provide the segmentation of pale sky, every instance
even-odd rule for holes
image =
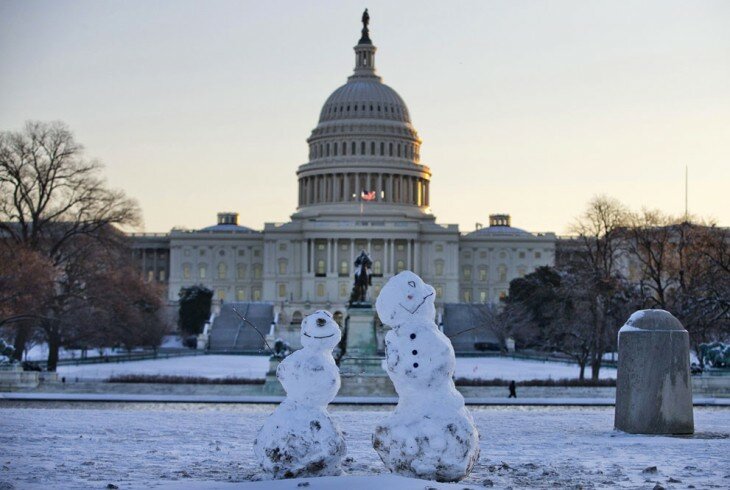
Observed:
[[[489,213],[510,212],[514,225],[533,231],[564,232],[594,194],[608,194],[635,208],[645,206],[680,215],[684,210],[684,167],[689,166],[689,212],[730,225],[730,1],[588,1],[584,0],[435,2],[405,1],[184,1],[180,0],[80,1],[0,0],[0,130],[19,130],[26,120],[62,120],[69,125],[90,156],[102,160],[110,184],[140,201],[147,231],[167,231],[174,226],[197,228],[214,223],[216,211],[239,211],[242,225],[261,229],[264,222],[286,221],[296,206],[296,168],[307,160],[306,139],[316,124],[322,103],[352,72],[363,7],[369,8],[378,72],[405,100],[422,141],[421,162],[432,167],[431,205],[439,223],[459,223],[461,231],[473,231],[475,222],[487,223]]]

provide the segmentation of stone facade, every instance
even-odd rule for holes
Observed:
[[[168,299],[174,302],[181,287],[202,283],[215,291],[215,299],[225,301],[263,301],[275,304],[278,324],[297,324],[304,316],[318,309],[328,309],[338,317],[344,315],[352,284],[354,258],[365,249],[373,260],[373,284],[370,291],[373,301],[388,278],[409,268],[435,287],[437,308],[447,303],[495,302],[507,293],[509,281],[542,265],[553,265],[556,239],[553,233],[530,233],[511,226],[509,215],[491,215],[489,225],[463,235],[456,224],[437,224],[431,208],[430,191],[431,169],[421,162],[419,137],[403,99],[375,73],[375,48],[368,40],[355,46],[355,73],[325,101],[318,123],[308,139],[310,157],[296,172],[299,183],[298,206],[288,223],[266,223],[262,231],[239,226],[237,213],[219,213],[217,225],[194,231],[173,230],[165,236],[169,244]],[[138,248],[161,237],[133,236]],[[143,272],[147,278],[149,266],[145,257]],[[150,276],[159,280],[159,271]]]

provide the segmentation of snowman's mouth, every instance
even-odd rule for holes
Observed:
[[[401,303],[399,303],[399,305],[411,314],[415,314],[418,310],[425,302],[428,298],[434,294],[435,293],[431,293],[424,297],[423,297],[422,301],[412,310],[408,308]]]
[[[330,335],[326,336],[311,336],[305,332],[302,334],[310,338],[322,339],[327,338],[334,336],[334,333]]]

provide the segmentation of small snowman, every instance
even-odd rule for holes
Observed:
[[[377,297],[376,308],[381,321],[392,328],[385,337],[387,371],[399,396],[399,401],[392,415],[376,427],[373,436],[373,446],[388,469],[401,475],[447,482],[459,481],[470,473],[479,456],[479,436],[471,415],[465,407],[463,398],[454,385],[455,355],[450,341],[435,325],[434,289],[411,271],[403,271],[389,280]]]
[[[306,317],[301,324],[301,341],[303,348],[286,357],[277,367],[277,377],[287,393],[287,397],[264,423],[254,442],[254,453],[263,470],[274,478],[287,478],[340,475],[340,463],[346,452],[346,445],[342,434],[325,409],[340,389],[340,375],[331,352],[341,339],[340,329],[329,312],[320,310]]]

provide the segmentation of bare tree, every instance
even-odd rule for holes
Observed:
[[[21,132],[0,132],[0,236],[10,246],[23,247],[44,254],[57,271],[55,293],[46,306],[39,324],[45,333],[49,347],[49,369],[54,369],[60,346],[73,330],[72,313],[80,308],[84,301],[84,258],[93,247],[105,240],[118,240],[119,234],[109,231],[114,227],[134,226],[140,222],[139,206],[120,191],[109,189],[100,175],[101,165],[96,161],[85,159],[81,145],[77,143],[68,128],[62,123],[28,122]]]
[[[500,351],[503,353],[507,352],[507,339],[511,338],[514,339],[519,338],[530,325],[530,315],[528,311],[520,305],[485,303],[481,304],[471,305],[470,311],[473,319],[474,328],[485,329],[493,333],[499,343]]]
[[[612,316],[612,298],[620,288],[622,279],[618,267],[621,253],[622,235],[628,222],[628,212],[625,206],[615,199],[600,195],[592,200],[585,211],[573,224],[571,231],[577,234],[583,246],[583,252],[576,255],[576,263],[570,265],[569,272],[579,273],[583,280],[579,287],[590,292],[592,300],[588,310],[590,314],[589,325],[591,329],[591,375],[593,380],[597,380],[604,356],[615,328],[615,320]]]

